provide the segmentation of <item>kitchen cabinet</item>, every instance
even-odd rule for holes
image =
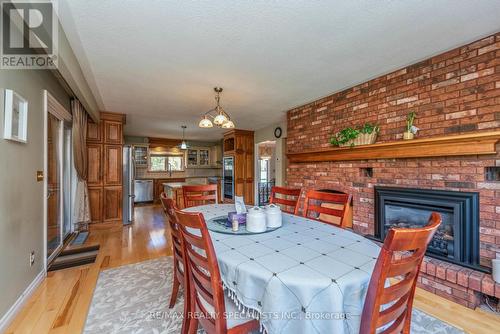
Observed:
[[[87,159],[88,163],[87,176],[87,183],[89,187],[102,185],[102,172],[103,168],[102,159],[102,145],[97,143],[87,143]]]
[[[215,163],[212,159],[212,147],[207,147],[205,148],[191,148],[187,150],[187,160],[186,165],[190,168],[205,167],[209,167]]]
[[[134,145],[133,147],[135,166],[138,167],[147,167],[148,165],[148,155],[149,157],[148,151],[149,149],[147,145]]]
[[[88,190],[89,201],[91,221],[93,223],[97,223],[102,221],[102,211],[103,195],[103,191],[102,187],[89,187]]]
[[[187,180],[184,178],[171,178],[167,179],[154,179],[154,202],[156,203],[160,203],[160,196],[163,191],[164,191],[164,187],[163,183],[174,182],[184,182]]]
[[[122,185],[122,145],[104,145],[104,185]]]
[[[88,122],[87,131],[88,186],[91,223],[114,222],[118,222],[122,220],[122,196],[123,140],[123,126],[125,122],[125,115],[116,113],[101,112],[100,117],[101,121],[98,123]]]
[[[103,222],[118,221],[122,220],[122,186],[114,186],[112,187],[103,187]]]
[[[89,121],[87,124],[87,142],[97,142],[97,143],[101,142],[102,138],[102,127],[97,123],[92,122],[94,121]]]
[[[254,201],[254,132],[252,131],[234,129],[225,133],[223,142],[224,156],[228,156],[233,157],[233,171],[234,193],[235,196],[243,196],[245,203],[253,205]]]
[[[122,128],[123,128],[122,122],[116,121],[104,120],[104,143],[109,144],[122,144],[123,142],[123,132]]]

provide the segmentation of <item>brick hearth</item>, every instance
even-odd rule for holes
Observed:
[[[377,142],[387,142],[402,139],[406,116],[411,110],[417,113],[415,125],[420,128],[418,138],[488,131],[500,129],[500,33],[450,51],[291,110],[287,112],[288,126],[287,150],[293,152],[330,146],[329,139],[333,133],[347,126],[361,125],[365,122],[377,123],[382,127]],[[497,145],[497,155],[406,159],[391,159],[312,163],[291,163],[287,170],[287,184],[292,187],[335,189],[353,194],[354,202],[354,231],[363,234],[374,234],[374,186],[379,185],[464,191],[476,191],[480,193],[480,263],[486,267],[491,267],[491,260],[500,249],[500,182],[487,181],[485,177],[485,167],[500,166],[500,145]],[[470,307],[478,306],[480,293],[500,297],[500,286],[494,283],[489,275],[433,259],[426,259],[419,282],[421,287]],[[367,177],[362,168],[373,167],[373,177]]]

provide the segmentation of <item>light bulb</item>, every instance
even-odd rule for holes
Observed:
[[[180,146],[180,147],[182,150],[186,150],[187,149],[187,145],[185,141],[183,140]]]
[[[204,118],[200,120],[199,125],[199,127],[204,128],[211,128],[213,127],[213,123],[208,118],[204,117]]]

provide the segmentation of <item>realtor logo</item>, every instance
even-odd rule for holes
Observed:
[[[53,69],[57,68],[58,33],[57,4],[55,0],[0,0],[1,8],[1,32],[0,69]]]

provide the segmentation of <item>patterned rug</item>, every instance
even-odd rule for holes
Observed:
[[[170,297],[171,282],[173,275],[173,266],[170,256],[106,270],[100,273],[84,329],[84,333],[90,334],[113,333],[133,333],[176,334],[181,332],[182,318],[182,292],[179,293],[179,299],[173,309],[167,308]],[[411,334],[465,334],[462,330],[441,321],[419,310],[414,309],[412,319]]]

